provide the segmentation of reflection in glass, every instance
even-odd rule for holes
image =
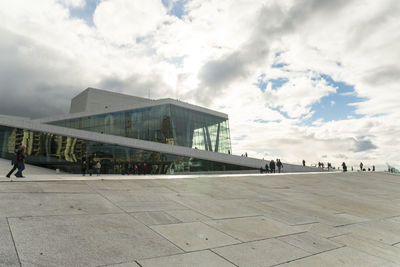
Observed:
[[[97,115],[54,122],[50,122],[50,124],[109,134],[150,141],[193,148],[221,153],[232,154],[231,148],[229,123],[227,118],[212,115],[173,105],[168,104],[144,108]]]
[[[80,173],[81,162],[84,160],[89,161],[100,161],[102,165],[102,173],[116,174],[125,173],[135,165],[146,166],[146,172],[150,174],[166,174],[172,167],[176,173],[185,172],[219,171],[242,170],[248,170],[252,168],[209,161],[205,160],[139,149],[124,147],[118,145],[95,142],[78,138],[22,129],[0,126],[0,157],[11,159],[14,152],[21,145],[27,145],[27,163],[48,168],[59,169],[65,172],[74,173]],[[174,130],[168,127],[168,123],[166,123],[164,134],[160,129],[160,134],[163,138],[174,137],[170,132]],[[119,115],[126,115],[123,112]]]

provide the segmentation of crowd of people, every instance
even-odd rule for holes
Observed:
[[[269,163],[267,162],[264,169],[262,166],[260,169],[260,173],[276,173],[276,169],[279,174],[283,168],[283,165],[280,159],[276,159],[276,161],[272,160]],[[313,167],[317,167],[323,169],[327,169],[328,171],[337,169],[329,162],[326,163],[322,162],[318,162],[317,164],[313,165],[310,166]],[[356,170],[359,171],[375,171],[376,169],[374,164],[370,167],[366,168],[364,164],[360,161],[359,169]],[[336,170],[342,170],[343,172],[347,172],[348,168],[345,162],[342,162],[341,166],[336,168],[338,169]],[[302,159],[302,166],[306,168],[306,161]],[[351,171],[354,171],[354,167],[352,165],[351,167]],[[390,166],[388,171],[390,172]]]
[[[87,172],[91,177],[93,173],[93,170],[95,170],[95,173],[98,175],[96,176],[100,176],[101,170],[101,165],[100,161],[97,161],[96,164],[91,160],[90,159],[88,164],[86,161],[87,160],[83,160],[81,165],[82,175],[85,176]]]
[[[276,163],[274,160],[271,160],[268,164],[268,162],[266,163],[265,168],[262,168],[261,166],[260,171],[262,173],[276,173],[276,168],[279,174],[283,168],[283,165],[280,159],[276,159]]]
[[[370,166],[372,167],[365,168],[364,164],[361,162],[360,161],[359,167],[360,168],[356,170],[359,171],[375,171],[375,165]],[[347,166],[345,162],[342,162],[341,167],[342,167],[342,171],[345,172],[347,171]],[[318,162],[317,166],[320,168],[324,169],[325,168],[325,164],[322,162]],[[327,164],[327,168],[328,170],[333,169],[335,169],[335,167],[332,167],[332,165],[329,161]],[[354,167],[352,165],[351,167],[351,171],[354,171]],[[303,159],[303,166],[305,166],[305,162]],[[340,170],[340,167],[339,167],[336,169]]]
[[[16,151],[13,156],[11,163],[13,167],[6,176],[8,179],[13,174],[15,170],[19,170],[14,174],[18,178],[24,178],[22,173],[25,168],[26,151],[26,147],[22,144]],[[87,161],[82,159],[81,168],[82,174],[84,177],[87,173],[91,177],[95,171],[98,177],[101,173],[101,165],[100,161],[95,162],[92,160]],[[272,160],[266,163],[265,168],[261,167],[260,170],[261,173],[276,173],[276,171],[279,173],[283,170],[283,165],[280,159],[276,159],[276,161]],[[142,164],[135,164],[131,167],[123,168],[123,172],[120,174],[148,174],[146,162]],[[370,167],[366,168],[364,164],[360,162],[358,171],[375,171],[375,166],[373,165]],[[325,167],[325,162],[318,162],[317,167],[324,169]],[[344,161],[341,165],[343,172],[347,172],[347,166]],[[335,169],[330,162],[327,162],[326,166],[328,170]],[[302,166],[305,167],[306,163],[304,159],[302,161]],[[241,156],[247,157],[247,152]],[[351,167],[351,171],[355,171],[352,165]],[[389,167],[388,171],[391,172],[391,167]],[[340,166],[336,169],[340,170]]]

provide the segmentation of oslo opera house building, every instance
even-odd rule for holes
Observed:
[[[146,173],[153,174],[207,172],[256,172],[266,161],[232,155],[228,115],[222,113],[169,98],[154,100],[91,88],[88,88],[72,99],[69,114],[55,117],[32,120],[27,118],[0,115],[0,157],[9,159],[20,145],[25,145],[27,149],[27,163],[70,173],[80,173],[82,162],[100,161],[102,165],[102,173],[114,174],[123,173],[134,166],[145,167]]]

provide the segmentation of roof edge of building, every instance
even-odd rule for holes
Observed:
[[[90,112],[86,111],[59,115],[52,117],[43,118],[35,119],[36,122],[46,123],[51,122],[68,119],[78,118],[87,116],[91,116],[111,113],[139,109],[149,107],[157,106],[159,105],[170,104],[193,110],[211,115],[222,117],[228,119],[228,114],[216,111],[206,108],[169,98],[164,99],[154,100],[150,103],[144,103],[140,105],[136,105],[135,107],[123,106],[108,109],[107,111],[101,110],[103,111],[94,111]]]

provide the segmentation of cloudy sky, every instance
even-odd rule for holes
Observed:
[[[170,97],[227,113],[230,119],[233,153],[238,155],[247,152],[249,156],[268,159],[280,158],[284,161],[299,164],[305,158],[307,165],[320,161],[331,162],[337,166],[344,162],[356,166],[361,161],[368,166],[375,165],[382,169],[388,164],[400,167],[400,1],[395,0],[117,0],[0,0],[0,114],[18,115],[35,118],[68,112],[71,98],[87,87],[94,87],[122,93],[154,98]]]

